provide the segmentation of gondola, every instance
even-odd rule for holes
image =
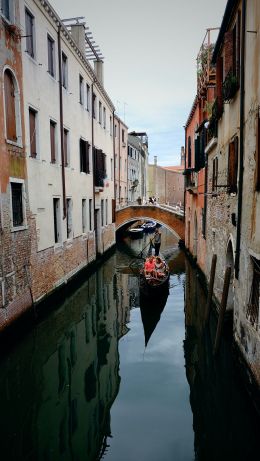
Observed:
[[[157,325],[159,321],[164,308],[166,304],[169,292],[168,290],[164,290],[159,298],[153,301],[153,299],[143,295],[140,291],[140,308],[142,321],[144,330],[145,342],[145,348],[147,345],[149,340]]]
[[[169,281],[170,275],[168,266],[166,265],[165,273],[163,277],[156,277],[148,276],[150,277],[145,276],[144,271],[144,266],[140,271],[140,291],[143,295],[151,297],[156,297],[161,296],[161,295],[169,290]]]

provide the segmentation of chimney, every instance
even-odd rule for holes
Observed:
[[[101,60],[98,60],[94,61],[94,70],[99,81],[103,86],[104,81],[103,80],[103,61]]]
[[[154,156],[154,165],[157,166],[157,156]]]
[[[185,167],[185,150],[183,145],[181,148],[181,165],[184,169]]]
[[[84,56],[85,56],[85,28],[84,24],[78,24],[74,25],[71,25],[71,35],[78,47]]]

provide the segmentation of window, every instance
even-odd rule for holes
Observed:
[[[228,189],[229,193],[236,193],[237,191],[237,184],[238,162],[238,137],[234,137],[236,138],[229,144],[228,163]]]
[[[125,140],[125,132],[122,128],[122,141],[124,144]]]
[[[90,173],[89,164],[89,143],[85,141],[82,139],[80,139],[80,171],[86,173]]]
[[[51,163],[56,163],[57,158],[56,157],[56,124],[54,121],[50,120],[50,139],[51,157]]]
[[[92,114],[93,118],[96,118],[96,96],[93,92],[92,99]]]
[[[31,108],[29,108],[29,125],[30,145],[30,155],[32,158],[36,158],[37,156],[37,111]]]
[[[8,68],[4,74],[4,82],[5,104],[6,128],[7,139],[16,143],[17,139],[16,115],[16,94],[15,81],[12,73]]]
[[[116,139],[117,136],[117,126],[115,123],[114,128],[114,135]]]
[[[247,316],[249,319],[252,325],[256,327],[258,326],[259,309],[260,291],[260,260],[256,260],[258,259],[252,257],[253,273],[250,297],[247,309]]]
[[[91,232],[92,228],[92,199],[89,199],[89,229]]]
[[[25,12],[25,25],[26,45],[26,52],[33,58],[35,58],[34,41],[35,43],[34,36],[34,17],[28,9],[26,7]]]
[[[72,230],[72,200],[71,198],[67,198],[66,201],[67,220],[67,239],[71,239],[73,235]]]
[[[11,187],[12,209],[12,221],[13,227],[18,227],[23,226],[24,222],[24,217],[23,196],[23,183],[17,182],[11,182]]]
[[[102,124],[102,104],[99,100],[99,123]]]
[[[12,0],[2,0],[1,5],[1,11],[3,15],[7,20],[11,21],[12,17],[12,10],[13,6],[12,4]]]
[[[107,226],[108,222],[108,199],[106,199],[105,202],[105,223]]]
[[[87,232],[87,201],[86,199],[82,199],[82,232],[85,233]]]
[[[190,168],[191,168],[191,138],[189,135],[188,140],[188,162],[187,167]]]
[[[55,68],[54,53],[54,49],[55,43],[53,39],[48,35],[47,36],[48,57],[48,70],[49,74],[53,77],[55,76]]]
[[[113,133],[112,132],[112,116],[110,116],[110,135],[111,137]]]
[[[102,151],[101,149],[95,149],[94,155],[95,163],[94,176],[95,186],[98,187],[104,187],[104,180],[106,176],[106,156]]]
[[[218,159],[216,156],[213,161],[213,167],[212,184],[212,191],[217,191],[218,174]]]
[[[101,199],[101,225],[103,228],[104,224],[104,201],[105,200]]]
[[[113,160],[112,158],[110,162],[111,164],[111,181],[113,181]]]
[[[63,135],[64,154],[64,162],[65,166],[68,166],[69,164],[69,132],[68,130],[64,128]]]
[[[82,106],[84,103],[84,93],[83,78],[80,74],[79,77],[79,101]]]
[[[106,129],[106,109],[107,108],[103,107],[103,128]]]
[[[62,81],[62,85],[66,90],[68,87],[68,61],[67,57],[63,51],[62,53],[62,77],[61,75]]]
[[[86,108],[89,112],[90,108],[90,88],[89,84],[86,84]]]
[[[58,198],[53,198],[53,203],[54,223],[54,239],[55,243],[60,243],[61,241],[61,218],[60,199]]]

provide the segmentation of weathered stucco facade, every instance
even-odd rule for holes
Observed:
[[[125,124],[119,117],[115,115],[114,123],[115,149],[115,175],[116,187],[115,192],[116,204],[116,208],[127,205],[128,197],[127,177],[128,175],[128,150],[127,146],[128,138],[128,128]]]
[[[31,305],[30,280],[30,268],[31,236],[29,225],[30,218],[28,204],[28,190],[23,111],[23,91],[20,26],[20,14],[18,2],[13,2],[9,5],[2,5],[0,17],[0,143],[0,331],[7,326]]]
[[[176,166],[162,167],[157,164],[157,157],[155,156],[154,160],[154,164],[148,164],[148,189],[147,193],[149,198],[154,196],[159,203],[165,203],[171,205],[175,205],[184,206],[184,178],[183,174],[184,170],[184,165]]]
[[[253,379],[260,385],[260,346],[259,323],[260,251],[260,124],[259,106],[260,102],[259,57],[260,43],[259,33],[260,27],[260,3],[255,0],[228,0],[219,35],[213,53],[212,63],[216,66],[216,74],[215,101],[206,128],[210,135],[206,137],[205,154],[206,168],[205,195],[207,199],[205,228],[206,248],[204,264],[200,259],[197,260],[209,280],[212,256],[217,255],[216,272],[214,286],[214,293],[219,304],[222,296],[226,268],[231,266],[231,278],[227,303],[227,309],[232,313],[234,338],[247,364]],[[194,254],[191,242],[190,251]]]
[[[22,56],[23,60],[25,143],[27,157],[29,202],[31,212],[32,244],[31,265],[33,298],[37,301],[67,280],[73,275],[111,247],[115,242],[115,233],[113,220],[114,210],[114,145],[113,134],[114,107],[103,87],[102,60],[95,62],[95,70],[85,56],[85,24],[74,24],[64,25],[48,2],[41,0],[29,0],[25,3],[20,0],[22,34],[32,38],[23,41]]]

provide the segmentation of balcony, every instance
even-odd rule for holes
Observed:
[[[226,76],[224,83],[223,81],[222,90],[223,98],[224,102],[228,103],[232,100],[236,93],[239,88],[239,82],[238,78],[234,73],[232,69],[230,69],[230,70]]]

